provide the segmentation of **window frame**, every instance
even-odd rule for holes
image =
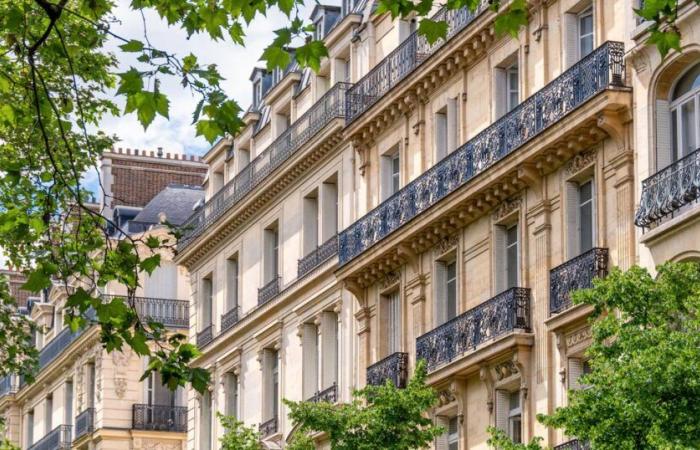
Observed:
[[[592,4],[576,14],[576,38],[577,60],[580,60],[592,52],[595,48],[595,18]],[[590,33],[583,34],[582,27],[583,20],[589,16],[591,20],[591,29]],[[585,39],[590,38],[591,42],[591,46],[590,50],[584,54],[583,44]]]

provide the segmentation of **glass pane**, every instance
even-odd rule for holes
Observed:
[[[584,253],[593,247],[593,223],[592,202],[589,202],[581,206],[580,213],[581,226],[580,235],[580,249],[581,253]]]
[[[674,110],[671,112],[672,122],[672,130],[671,134],[672,138],[672,159],[673,161],[677,160],[680,153],[678,138],[678,120],[677,115],[679,114],[679,110]],[[659,167],[660,170],[663,167]]]
[[[695,110],[695,104],[694,99],[692,99],[681,106],[681,121],[682,145],[683,143],[682,153],[678,156],[682,157],[694,151],[697,147],[695,132],[696,121]]]
[[[683,76],[677,85],[674,92],[673,99],[677,99],[690,92],[696,89],[700,89],[700,64],[697,64],[685,74]]]
[[[447,263],[447,315],[446,319],[449,320],[457,316],[457,301],[456,268],[456,262]]]
[[[511,433],[510,438],[516,443],[522,443],[521,423],[521,419],[520,415],[515,417],[511,418],[510,423],[511,424],[510,429]]]
[[[508,229],[506,233],[506,254],[507,288],[511,288],[517,286],[518,280],[518,263],[517,232],[517,225]]]

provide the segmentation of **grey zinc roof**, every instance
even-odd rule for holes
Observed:
[[[134,222],[160,224],[160,214],[164,214],[167,221],[175,225],[181,225],[193,212],[193,208],[196,203],[204,199],[204,191],[201,187],[178,184],[171,184],[161,191],[146,204],[143,209],[133,220]]]

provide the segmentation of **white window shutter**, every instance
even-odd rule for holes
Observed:
[[[303,399],[307,400],[313,396],[318,389],[318,383],[317,376],[318,372],[317,349],[317,327],[311,323],[307,323],[302,325],[302,391]]]
[[[459,144],[458,139],[459,109],[458,98],[450,98],[447,103],[447,152],[448,154],[456,149]]]
[[[498,119],[506,113],[507,107],[507,93],[508,91],[507,86],[506,71],[503,69],[498,67],[494,69],[494,99],[495,103],[494,107],[495,115],[494,119]]]
[[[578,21],[578,15],[569,13],[564,15],[564,58],[565,68],[567,69],[573,65],[578,61],[578,48],[579,44]]]
[[[322,384],[321,389],[328,388],[338,381],[338,324],[337,313],[330,311],[326,311],[322,313],[321,333],[322,345]]]
[[[657,172],[671,164],[673,159],[671,120],[671,114],[668,101],[657,99],[656,104],[656,166],[655,171]]]
[[[579,208],[579,187],[577,183],[567,182],[566,185],[566,228],[568,259],[578,256],[580,251]]]
[[[448,444],[449,422],[449,418],[442,416],[437,416],[436,419],[437,425],[443,427],[444,431],[445,432],[436,437],[435,444],[435,450],[448,450]]]
[[[495,391],[495,427],[507,433],[508,433],[508,419],[510,403],[510,393],[505,390],[499,389]]]
[[[435,307],[435,325],[442,325],[446,320],[447,315],[446,300],[447,295],[446,288],[446,283],[447,277],[445,263],[441,261],[437,261],[435,268],[435,297],[434,301]]]
[[[578,358],[568,358],[568,388],[571,390],[577,390],[581,388],[580,378],[583,373],[583,361]]]
[[[495,293],[497,294],[504,291],[507,287],[506,253],[505,243],[506,231],[503,226],[496,226],[494,230],[493,240],[494,252],[494,269]]]

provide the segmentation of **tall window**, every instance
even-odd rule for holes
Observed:
[[[509,394],[508,429],[508,436],[516,443],[522,443],[522,417],[520,399],[520,391],[516,391]]]
[[[34,442],[34,409],[28,411],[26,417],[26,441],[27,447],[31,446]]]
[[[513,54],[496,67],[494,71],[495,79],[494,87],[495,117],[497,119],[514,109],[520,102],[518,54]]]
[[[700,101],[700,63],[687,71],[678,82],[673,92],[671,107],[671,118],[672,162],[680,159],[699,148],[698,136],[700,136]]]
[[[305,323],[302,327],[302,391],[303,397],[306,401],[311,398],[319,388],[318,382],[319,364],[318,328],[315,323]]]
[[[238,253],[227,260],[227,312],[238,306],[238,293],[239,271]]]
[[[338,233],[338,217],[339,213],[338,200],[338,180],[337,174],[335,174],[322,183],[320,190],[320,194],[321,218],[320,222],[321,232],[321,244],[334,236]]]
[[[68,380],[65,385],[65,400],[64,419],[63,423],[71,425],[73,422],[73,380]]]
[[[333,311],[324,311],[321,315],[321,347],[322,352],[321,357],[321,382],[320,389],[326,389],[338,382],[338,357],[339,353],[338,348],[339,339],[338,338],[338,315]]]
[[[447,440],[448,450],[459,450],[459,417],[453,417],[449,419],[447,430]]]
[[[578,54],[579,60],[593,51],[594,45],[594,26],[593,11],[592,6],[577,15],[577,26]]]
[[[265,349],[263,355],[263,378],[264,382],[263,414],[263,421],[267,421],[278,417],[279,407],[279,354],[277,350],[271,349]]]
[[[212,401],[210,391],[206,391],[201,395],[200,404],[200,416],[199,420],[200,436],[199,440],[200,444],[199,448],[206,449],[212,448],[212,424],[211,420],[212,414]]]
[[[225,413],[230,416],[237,417],[239,416],[238,403],[239,405],[239,383],[238,376],[232,372],[227,372],[225,375]]]
[[[506,229],[506,262],[507,284],[506,288],[516,287],[518,284],[519,266],[518,261],[518,228],[516,224]]]
[[[436,319],[437,325],[444,323],[456,317],[458,308],[457,287],[457,266],[455,258],[451,258],[445,261],[438,261],[436,268]]]
[[[593,248],[594,243],[595,210],[594,205],[594,184],[592,179],[581,183],[575,182],[568,183],[567,188],[567,203],[568,251],[569,258],[575,257]]]
[[[506,85],[507,95],[506,112],[510,112],[512,110],[518,105],[520,100],[519,87],[519,72],[517,62],[506,68]]]
[[[306,256],[316,249],[318,245],[318,229],[319,207],[318,189],[315,189],[305,196],[303,200],[302,212],[303,230],[303,255]]]
[[[253,106],[256,107],[260,105],[262,98],[262,80],[258,80],[253,83]]]
[[[48,394],[45,400],[45,429],[47,433],[53,429],[53,394]]]
[[[201,286],[201,305],[200,309],[201,319],[201,325],[200,330],[212,325],[213,309],[213,275],[209,274],[202,279]]]
[[[381,199],[385,200],[390,197],[400,189],[400,156],[398,146],[390,152],[382,156],[381,167]]]
[[[279,234],[277,222],[276,222],[264,230],[264,251],[265,251],[263,264],[264,266],[264,280],[266,284],[276,279],[279,275]]]
[[[447,100],[447,104],[435,114],[435,124],[434,128],[436,155],[436,162],[439,161],[456,148],[458,144],[458,98],[452,98]]]
[[[495,287],[495,292],[499,293],[518,285],[519,281],[519,245],[518,238],[519,232],[518,223],[506,226],[502,225],[497,226],[495,230],[494,237]]]
[[[401,351],[401,308],[399,291],[398,290],[383,296],[384,312],[386,318],[385,322],[386,338],[386,356]]]

